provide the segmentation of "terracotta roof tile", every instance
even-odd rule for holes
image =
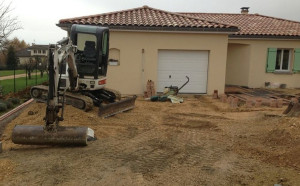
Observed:
[[[237,31],[238,28],[234,24],[219,23],[215,21],[211,21],[203,19],[175,13],[165,11],[148,7],[149,6],[143,6],[143,7],[132,9],[114,12],[88,16],[71,18],[67,19],[61,19],[58,25],[65,24],[87,24],[109,26],[117,26],[130,27],[134,26],[143,27],[149,27],[172,28],[180,28],[203,29],[208,29],[224,31]]]
[[[189,16],[195,17],[212,21],[222,22],[226,24],[236,24],[240,30],[232,36],[296,36],[300,36],[300,22],[293,21],[277,18],[255,14],[234,14],[212,13],[181,13],[181,14]]]
[[[257,36],[263,37],[266,36],[276,37],[280,36],[295,37],[300,38],[300,22],[293,21],[256,14],[235,14],[213,13],[174,13],[152,8],[147,6],[137,8],[113,12],[88,16],[65,19],[60,20],[58,25],[60,26],[66,24],[86,24],[108,26],[111,28],[117,28],[126,29],[130,28],[137,29],[146,29],[155,28],[161,30],[169,29],[170,30],[183,30],[185,29],[194,30],[225,31],[234,32],[230,37]]]

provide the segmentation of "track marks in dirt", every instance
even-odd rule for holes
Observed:
[[[178,115],[190,117],[202,118],[215,119],[225,120],[229,120],[229,118],[223,116],[213,115],[198,113],[176,113],[176,115]]]
[[[8,159],[4,158],[1,158],[0,161],[0,173],[1,171],[0,178],[0,183],[1,183],[3,179],[9,177],[13,174],[14,174],[15,170],[15,168],[16,164],[12,161]]]
[[[214,104],[212,100],[206,98],[208,97],[205,96],[201,96],[197,97],[197,98],[199,102],[203,108],[210,109],[214,111],[220,111],[220,108],[216,105]],[[190,102],[191,106],[195,107],[199,107],[199,104],[194,103],[191,103]]]
[[[283,141],[291,135],[291,139],[295,142],[295,135],[300,126],[297,122],[275,117],[265,117],[262,113],[254,111],[250,113],[230,110],[226,111],[222,105],[228,105],[204,96],[188,98],[181,104],[172,104],[168,102],[148,102],[141,99],[137,101],[136,108],[126,113],[122,113],[107,119],[99,119],[91,113],[78,112],[75,118],[76,109],[66,115],[73,124],[88,126],[94,129],[98,140],[90,142],[88,146],[83,148],[37,148],[29,147],[25,149],[15,145],[10,145],[14,150],[9,150],[6,146],[3,155],[16,164],[15,171],[11,177],[4,180],[13,185],[19,185],[23,183],[45,185],[61,184],[66,185],[252,185],[269,185],[279,182],[280,177],[295,182],[283,182],[292,185],[296,185],[295,177],[299,176],[292,163],[299,162],[300,150],[294,147],[293,141]],[[280,127],[285,126],[288,121],[293,130]],[[282,140],[282,145],[278,145],[278,141],[271,139],[277,137]],[[271,114],[277,113],[266,110]],[[43,118],[37,118],[40,122]]]
[[[297,130],[297,126],[298,124],[294,118],[280,117],[269,117],[269,115],[265,115],[251,121],[240,123],[249,127],[247,131],[250,135],[246,135],[242,136],[240,135],[235,138],[235,143],[232,149],[239,154],[245,156],[255,158],[261,161],[270,165],[280,166],[285,167],[289,167],[300,171],[300,140],[299,135],[297,138]]]
[[[216,124],[211,121],[206,120],[204,119],[198,118],[193,115],[192,116],[194,117],[184,117],[184,119],[178,114],[177,114],[173,116],[164,116],[162,119],[162,125],[171,127],[175,127],[191,129],[196,129],[201,130],[210,129],[219,130]]]
[[[190,120],[186,121],[186,123],[176,124],[174,124],[166,123],[162,125],[173,127],[177,127],[191,129],[214,129],[218,127],[214,124],[213,124],[209,121],[193,120]]]
[[[292,137],[291,133],[284,129],[280,129],[276,128],[278,129],[274,129],[267,133],[267,134],[264,138],[264,143],[269,146],[275,146],[279,145],[282,146],[291,145],[292,142],[292,145],[296,145],[297,140]],[[298,144],[300,144],[300,140],[298,140]]]

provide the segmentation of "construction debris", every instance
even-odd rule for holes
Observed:
[[[285,105],[290,105],[288,106],[292,108],[287,109],[287,111],[283,114],[287,114],[289,111],[293,111],[294,113],[288,115],[297,115],[298,111],[300,115],[300,110],[297,106],[293,106],[300,101],[297,100],[300,100],[300,96],[296,95],[285,94],[277,92],[267,89],[258,88],[254,89],[251,89],[238,86],[227,86],[225,89],[225,94],[220,95],[220,100],[225,103],[227,102],[232,108],[236,108],[242,105],[244,105],[248,108],[256,107],[267,106],[275,108],[281,108]],[[292,107],[296,107],[293,110]],[[289,104],[292,103],[294,104]]]
[[[144,92],[144,98],[149,98],[155,95],[156,93],[154,85],[154,82],[152,80],[148,80],[147,83],[146,87],[147,91]]]
[[[218,95],[218,90],[214,90],[213,97],[214,99],[218,99],[219,98]]]
[[[300,115],[300,103],[290,102],[290,103],[287,108],[283,113],[284,114],[285,114],[290,117],[299,117]]]
[[[170,99],[172,103],[183,103],[183,98],[177,96],[171,95],[170,96],[169,94],[168,99]]]
[[[179,89],[177,86],[173,86],[165,87],[165,88],[162,95],[155,95],[150,97],[150,100],[153,101],[159,101],[163,102],[169,100],[173,103],[181,103],[183,102],[183,98],[177,96],[178,92],[189,82],[189,78],[190,77],[186,76],[187,80]]]

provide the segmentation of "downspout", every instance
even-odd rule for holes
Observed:
[[[145,64],[145,51],[146,50],[142,49],[142,56],[141,61],[142,65],[141,63],[142,67],[142,69],[141,70],[143,71],[141,71],[142,75],[142,79],[141,77],[142,83],[141,81],[142,89],[142,96],[144,94],[145,90],[145,72],[144,68]]]

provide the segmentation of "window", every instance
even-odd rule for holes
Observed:
[[[289,49],[277,49],[276,60],[275,70],[278,71],[289,71],[290,69],[290,62],[291,50]]]
[[[34,49],[34,53],[37,53],[36,49],[35,51]]]
[[[274,48],[268,48],[267,57],[266,73],[267,72],[275,72],[286,73],[299,72],[300,68],[300,57],[298,49]]]
[[[77,36],[77,48],[79,51],[83,51],[85,47],[85,42],[88,41],[94,41],[95,43],[95,47],[97,47],[97,39],[95,35],[80,33],[78,33]]]
[[[116,48],[112,48],[110,49],[109,50],[109,57],[108,64],[112,66],[116,66],[120,65],[120,50]]]

